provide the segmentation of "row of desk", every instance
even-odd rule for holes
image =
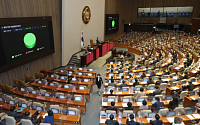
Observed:
[[[58,124],[67,125],[81,125],[81,116],[79,115],[75,116],[71,116],[62,114],[54,114],[54,121],[56,125]],[[10,110],[10,107],[13,106],[4,102],[0,102],[0,108],[6,112]],[[23,109],[22,113],[24,114],[27,110],[28,111],[30,112],[30,116],[31,116],[37,111],[35,110],[31,110],[33,109],[25,108],[27,109]],[[39,113],[38,116],[43,122],[44,117],[43,119],[43,117],[47,112],[45,111],[43,111]],[[16,106],[17,111],[20,107]]]

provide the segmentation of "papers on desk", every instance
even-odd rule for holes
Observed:
[[[180,88],[174,87],[170,87],[175,90]]]
[[[105,83],[105,86],[108,86],[109,84],[110,83]]]
[[[122,103],[123,108],[124,107],[128,107],[127,104],[128,103]]]
[[[47,117],[48,115],[48,113],[45,113],[43,116],[44,119],[46,115]]]
[[[129,85],[133,85],[132,81],[131,83],[130,81]]]
[[[169,79],[162,79],[162,81],[169,81]]]
[[[196,119],[191,115],[185,115],[191,120]]]
[[[116,94],[122,94],[122,92],[116,92]]]
[[[198,114],[192,114],[194,118],[199,119],[200,119],[200,115]]]
[[[198,71],[194,70],[190,72],[195,73]]]
[[[125,76],[128,78],[129,78],[129,76]]]
[[[141,84],[147,84],[147,82],[141,82]]]
[[[107,102],[102,102],[102,106],[107,106]]]
[[[177,70],[181,68],[177,67],[175,69]]]
[[[142,106],[143,105],[142,102],[137,102],[138,107],[139,106]]]
[[[196,100],[196,98],[194,97],[189,97],[193,100]]]
[[[177,78],[179,77],[175,76],[171,79],[179,79]]]
[[[198,82],[193,82],[192,84],[196,85],[200,84]]]
[[[162,73],[157,73],[157,75],[162,75]]]
[[[148,93],[152,93],[156,90],[147,90]]]
[[[147,118],[148,123],[150,123],[151,118]]]
[[[168,117],[167,120],[171,123],[175,122],[174,121],[174,117]]]

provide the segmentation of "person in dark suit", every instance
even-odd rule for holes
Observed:
[[[150,77],[152,77],[156,75],[154,71],[152,71],[150,75]]]
[[[142,76],[141,74],[141,79],[145,78],[146,76],[147,75],[143,72]]]
[[[53,122],[54,116],[53,111],[51,110],[48,111],[48,116],[45,116],[45,118],[43,122],[44,123],[51,123],[49,124],[54,125],[54,120]]]
[[[114,83],[114,79],[112,75],[111,78],[111,83]]]
[[[30,117],[30,113],[31,112],[27,111],[25,113],[25,117],[24,115],[23,119],[27,119],[32,121],[32,123],[36,125],[41,123],[41,119],[37,119]]]
[[[163,82],[160,76],[158,79],[158,82],[157,80],[155,85],[157,86],[161,86],[159,85]]]
[[[10,116],[14,117],[16,121],[21,118],[22,118],[22,108],[20,112],[17,112],[15,111],[16,107],[15,106],[11,106],[9,113],[8,111],[8,116]]]
[[[133,84],[134,88],[136,85],[139,85],[139,83],[137,78],[135,78],[135,83]]]
[[[188,79],[189,76],[187,72],[185,72],[185,74],[183,78],[184,79]]]
[[[126,124],[129,125],[140,125],[140,123],[139,122],[135,122],[134,119],[134,115],[132,114],[130,114],[129,118],[130,116],[130,120],[127,118]]]
[[[162,102],[160,102],[160,98],[159,97],[155,97],[156,102],[151,105],[155,107],[155,111],[157,112],[162,108],[164,107],[164,103]]]
[[[169,102],[169,108],[168,106],[169,109],[174,110],[177,106],[178,108],[178,98],[177,97],[173,97],[173,100]]]
[[[157,89],[160,88],[157,86],[154,88],[156,89],[153,93],[153,96],[158,95],[162,94],[161,93],[161,91]]]
[[[96,84],[98,88],[99,96],[100,96],[101,85],[103,84],[103,81],[100,74],[97,74],[96,80]]]
[[[188,91],[193,91],[194,87],[195,88],[193,84],[192,85],[192,81],[189,81],[189,85],[187,85]]]
[[[110,116],[110,120],[107,119],[105,122],[106,125],[119,125],[118,121],[116,120],[114,120],[114,115],[112,113]]]
[[[110,92],[111,93],[106,96],[114,96],[113,91],[113,89],[111,89]]]
[[[129,102],[127,104],[128,107],[125,107],[125,110],[133,110],[132,104],[133,103]]]
[[[150,124],[153,125],[162,125],[163,123],[160,119],[159,121],[160,117],[157,113],[155,116],[155,119],[157,120],[152,120],[154,121],[150,120]]]
[[[122,85],[121,83],[120,87],[126,87],[127,85],[125,82],[125,80],[122,80]]]
[[[96,43],[97,45],[100,44],[100,40],[99,42],[98,38],[97,36]]]
[[[147,85],[152,84],[154,84],[154,80],[153,82],[152,77],[149,77],[149,80],[147,81]]]
[[[106,110],[112,110],[116,111],[117,114],[117,107],[113,107],[115,106],[115,102],[111,102],[111,107],[107,107]]]

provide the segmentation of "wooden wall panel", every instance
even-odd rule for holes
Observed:
[[[158,23],[160,20],[160,18],[141,18],[137,17],[137,9],[140,7],[169,7],[188,6],[192,6],[194,7],[193,12],[193,17],[199,17],[200,15],[199,6],[200,8],[200,0],[106,0],[105,10],[105,14],[114,14],[119,13],[120,18],[119,23],[119,32],[114,34],[106,35],[105,36],[105,40],[107,40],[119,34],[124,31],[124,24],[126,24],[130,22],[133,23]],[[169,23],[190,24],[191,22],[191,18],[167,18],[166,22]]]
[[[47,56],[16,68],[0,74],[0,82],[6,84],[12,84],[13,77],[14,78],[24,80],[24,76],[27,75],[34,75],[35,73],[40,71],[40,69],[52,69],[60,66],[61,64],[61,15],[62,11],[61,0],[0,0],[0,18],[24,17],[47,16],[52,16],[54,38],[55,52],[54,54]],[[27,68],[31,68],[28,71]]]

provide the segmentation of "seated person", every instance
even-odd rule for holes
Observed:
[[[159,97],[155,97],[156,102],[151,105],[155,107],[155,111],[157,112],[162,108],[164,107],[164,103],[162,102],[160,102],[160,98]]]
[[[130,114],[129,118],[130,116],[130,120],[127,118],[126,124],[129,125],[140,125],[140,123],[135,121],[134,120],[134,115],[132,114]]]
[[[145,78],[146,76],[147,75],[143,72],[142,76],[141,74],[141,79]]]
[[[37,125],[37,124],[41,123],[41,120],[39,119],[35,119],[31,117],[30,118],[30,113],[31,112],[27,111],[25,113],[25,117],[24,115],[23,119],[28,119],[32,121],[32,123]],[[39,115],[38,114],[38,116],[39,116]]]
[[[150,77],[156,76],[155,72],[153,70],[150,75]]]
[[[133,84],[134,88],[136,85],[139,85],[139,83],[137,78],[135,78],[135,83]]]
[[[179,117],[174,117],[174,121],[172,125],[185,125],[184,122],[183,123]]]
[[[54,125],[54,120],[53,122],[54,116],[53,111],[51,110],[48,111],[48,116],[45,116],[45,118],[43,122],[44,123],[51,123],[49,124]]]
[[[113,91],[113,89],[111,89],[110,92],[111,93],[106,96],[114,96]]]
[[[105,122],[106,125],[119,125],[118,121],[116,120],[114,120],[114,115],[112,113],[110,116],[110,120],[107,119]]]
[[[125,110],[133,110],[132,104],[133,103],[129,102],[127,104],[128,107],[125,107]]]
[[[161,93],[161,91],[157,89],[160,88],[157,86],[154,88],[156,89],[153,93],[153,96],[158,95],[162,94]]]
[[[125,80],[122,80],[122,85],[121,83],[120,87],[126,87],[127,85],[125,82]]]
[[[152,84],[154,84],[154,80],[153,82],[152,77],[149,77],[149,80],[147,81],[147,85]]]
[[[111,83],[114,83],[114,79],[112,75],[111,78]]]
[[[141,87],[139,92],[137,93],[136,97],[137,99],[141,97],[141,96],[145,96],[146,95],[143,88]]]
[[[111,102],[111,107],[107,107],[106,110],[112,110],[116,111],[117,114],[117,107],[113,107],[115,106],[115,102]]]
[[[158,86],[164,81],[161,80],[161,76],[160,78],[159,76],[158,81],[157,80],[155,85]]]
[[[189,81],[189,85],[187,85],[188,91],[193,91],[194,87],[195,88],[193,84],[192,85],[192,81]]]
[[[160,117],[157,113],[155,116],[155,119],[157,120],[152,120],[154,121],[150,120],[150,124],[153,125],[162,125],[163,123],[160,119],[159,121]]]
[[[174,110],[177,106],[178,108],[178,102],[179,104],[178,99],[177,97],[173,97],[173,100],[169,102],[169,107],[168,108],[172,110]]]
[[[10,116],[14,117],[16,121],[20,119],[21,117],[22,119],[22,108],[20,112],[17,112],[15,111],[16,107],[15,106],[11,106],[9,113],[8,111],[8,116]]]
[[[148,110],[150,108],[147,106],[147,102],[148,101],[144,100],[142,102],[143,106],[142,104],[139,108],[139,110]]]

